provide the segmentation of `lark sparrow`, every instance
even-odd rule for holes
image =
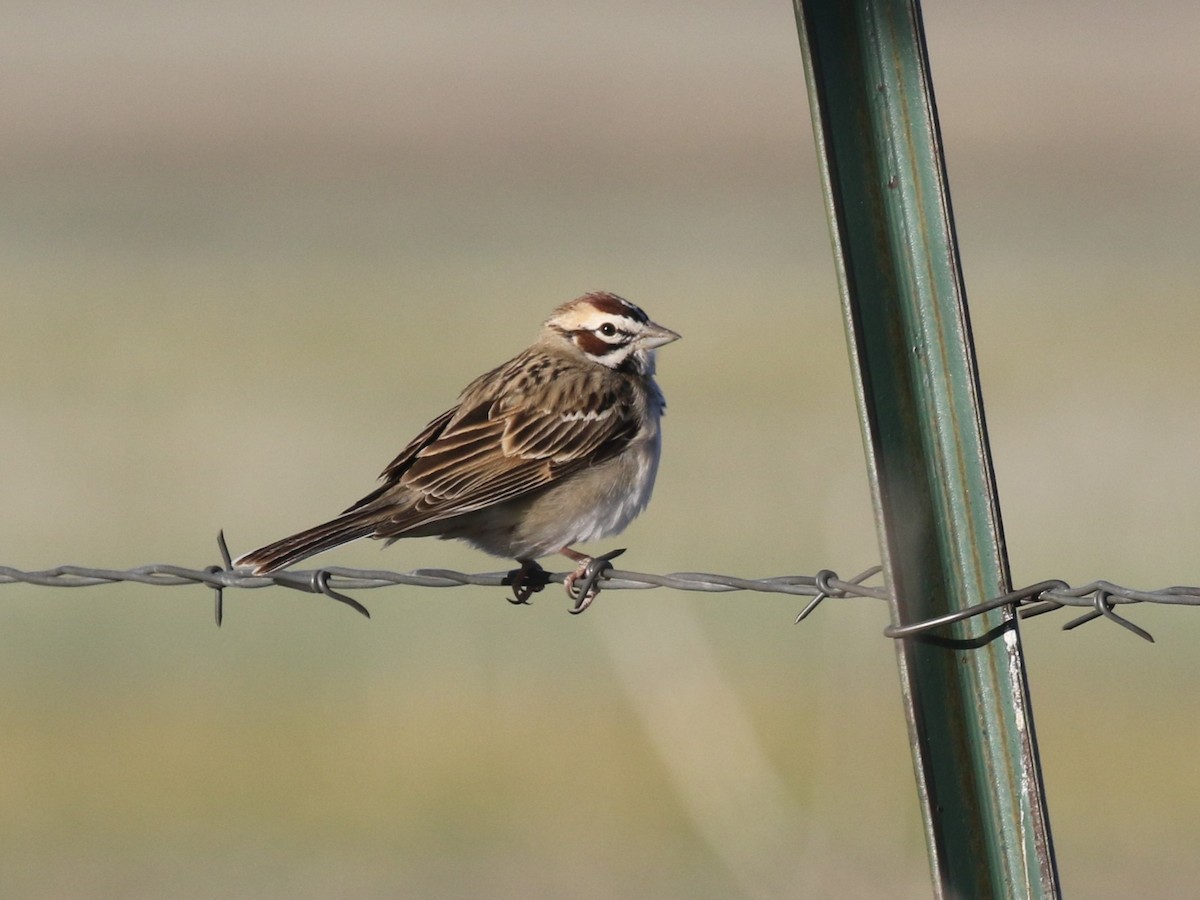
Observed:
[[[558,307],[546,321],[533,345],[508,362],[474,380],[461,394],[456,405],[430,422],[382,472],[382,485],[332,520],[243,555],[234,564],[263,575],[362,536],[392,541],[421,536],[462,539],[489,553],[518,560],[522,567],[512,578],[515,601],[524,602],[534,588],[527,581],[538,569],[535,558],[559,552],[580,565],[566,580],[567,593],[593,559],[570,546],[617,533],[645,508],[651,496],[660,454],[660,418],[666,405],[655,380],[655,349],[679,338],[678,334],[651,321],[640,308],[613,293],[592,292]]]

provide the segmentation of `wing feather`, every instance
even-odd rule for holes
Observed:
[[[384,470],[380,477],[387,482],[394,481],[404,474],[421,452],[425,451],[443,437],[446,427],[457,412],[457,408],[451,408],[432,420],[400,453]]]
[[[475,511],[543,488],[583,467],[618,454],[637,435],[639,418],[629,386],[622,381],[615,384],[588,384],[590,390],[577,392],[569,404],[560,385],[549,384],[536,396],[511,397],[475,396],[469,387],[460,406],[437,417],[383,472],[384,486],[353,508],[372,502],[383,511],[390,505],[395,511],[377,532],[380,536],[397,535],[419,526]]]

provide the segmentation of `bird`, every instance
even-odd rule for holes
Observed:
[[[578,613],[595,597],[595,576],[581,598],[572,591],[595,558],[572,548],[574,544],[601,539],[621,531],[646,508],[654,488],[661,450],[660,420],[667,405],[655,379],[657,349],[680,338],[679,334],[652,321],[639,306],[609,291],[592,291],[557,307],[543,324],[535,341],[517,356],[475,379],[462,391],[454,405],[428,423],[382,472],[378,487],[332,519],[240,556],[233,565],[254,575],[268,574],[363,536],[391,543],[410,536],[460,539],[489,554],[516,560],[520,566],[509,577],[515,603],[523,603],[546,582],[537,558],[559,553],[578,565],[565,581],[568,596],[576,599]]]

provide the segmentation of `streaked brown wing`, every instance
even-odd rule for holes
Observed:
[[[431,421],[401,452],[382,472],[380,478],[389,482],[395,481],[405,473],[420,453],[442,437],[446,427],[458,411],[458,407],[453,407]]]
[[[508,406],[497,400],[483,402],[445,423],[437,436],[408,456],[408,449],[386,471],[408,495],[418,494],[415,504],[397,515],[395,523],[401,530],[422,522],[436,521],[483,508],[544,487],[583,466],[619,453],[637,433],[637,424],[625,396],[612,392],[604,396],[583,397],[568,410]]]

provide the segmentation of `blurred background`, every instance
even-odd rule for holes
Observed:
[[[0,563],[21,568],[215,563],[222,526],[236,554],[328,517],[367,491],[393,454],[473,377],[526,346],[550,308],[590,288],[619,291],[686,338],[660,354],[660,381],[669,400],[664,464],[651,508],[619,540],[627,569],[716,571],[753,577],[868,567],[877,552],[793,15],[786,2],[457,3],[11,0],[0,9],[0,292],[5,334],[0,362]],[[927,897],[929,880],[885,608],[869,600],[830,604],[797,628],[798,602],[778,596],[611,592],[579,619],[556,589],[517,609],[496,589],[364,591],[370,622],[329,601],[280,589],[230,593],[220,631],[206,589],[124,585],[75,591],[9,585],[0,589],[0,878],[8,897]],[[986,10],[935,0],[924,11],[1015,582],[1108,579],[1141,587],[1197,583],[1200,198],[1194,4],[1014,3]],[[1067,892],[1088,898],[1187,895],[1200,878],[1196,610],[1135,609],[1157,645],[1100,624],[1064,635],[1062,614],[1023,626],[1060,870]],[[508,565],[463,547],[429,540],[342,548],[320,559],[344,565],[496,571]]]

